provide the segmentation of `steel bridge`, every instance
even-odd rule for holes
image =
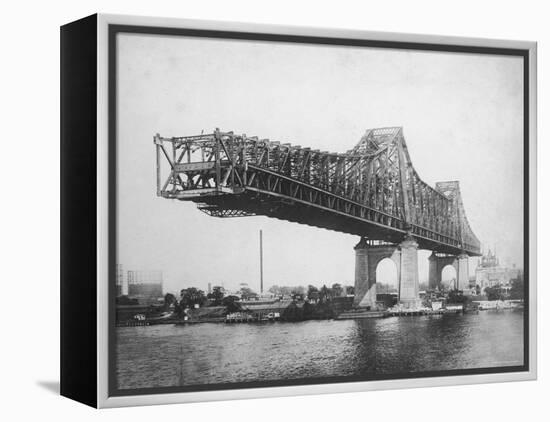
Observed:
[[[156,135],[154,139],[157,157],[157,195],[166,198],[195,202],[201,211],[215,217],[235,217],[262,215],[338,231],[391,243],[400,243],[406,234],[413,235],[420,248],[451,255],[465,254],[472,256],[480,256],[480,243],[470,227],[464,210],[458,181],[441,182],[432,187],[423,182],[412,165],[401,126],[368,130],[354,148],[344,153],[334,153],[217,130],[209,134],[167,138]],[[162,155],[169,167],[169,174],[166,180],[162,181]]]

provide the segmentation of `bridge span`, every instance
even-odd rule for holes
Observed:
[[[432,188],[420,178],[412,164],[401,127],[368,129],[355,147],[344,153],[327,152],[216,129],[213,133],[178,137],[154,137],[157,162],[157,195],[164,198],[195,202],[199,210],[212,216],[225,218],[263,215],[360,236],[361,240],[356,246],[355,302],[357,306],[376,306],[376,266],[381,259],[390,258],[398,265],[400,302],[415,307],[418,303],[418,285],[417,252],[419,248],[433,251],[430,261],[430,286],[435,288],[441,281],[440,264],[447,262],[456,267],[459,288],[466,290],[468,286],[468,256],[480,256],[480,243],[471,229],[465,214],[458,181],[439,182]],[[168,178],[163,179],[163,162],[168,164]]]

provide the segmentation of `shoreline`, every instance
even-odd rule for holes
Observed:
[[[276,320],[269,320],[227,321],[225,317],[197,319],[193,320],[173,319],[129,321],[117,321],[115,326],[120,328],[133,327],[141,327],[157,325],[169,325],[182,326],[209,323],[222,324],[268,324],[276,322],[293,323],[314,320],[331,320],[338,321],[358,319],[398,317],[429,316],[435,316],[453,314],[478,314],[481,312],[501,312],[506,311],[517,312],[519,311],[524,312],[524,308],[509,308],[483,309],[473,310],[453,309],[449,310],[445,309],[437,310],[398,310],[374,311],[352,310],[343,312],[332,318],[307,318],[299,320],[288,320],[282,319]]]

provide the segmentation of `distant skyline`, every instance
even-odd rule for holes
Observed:
[[[485,249],[495,247],[504,265],[523,267],[523,66],[520,58],[501,56],[224,40],[130,34],[118,35],[118,187],[118,261],[127,270],[163,270],[165,291],[177,291],[190,285],[206,290],[209,283],[234,289],[243,281],[259,292],[259,229],[264,233],[264,290],[272,285],[343,284],[354,285],[354,247],[359,237],[263,217],[220,219],[204,215],[193,204],[156,197],[155,156],[152,138],[157,132],[164,136],[181,136],[221,129],[341,153],[353,147],[369,127],[402,126],[412,162],[421,178],[433,187],[437,181],[459,180],[468,221]],[[429,251],[419,251],[419,281],[427,281]],[[471,258],[470,274],[474,273],[478,259]],[[391,277],[391,268],[383,276]]]

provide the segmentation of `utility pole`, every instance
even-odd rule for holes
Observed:
[[[261,229],[259,233],[260,245],[260,294],[263,295],[263,240],[262,231]]]

